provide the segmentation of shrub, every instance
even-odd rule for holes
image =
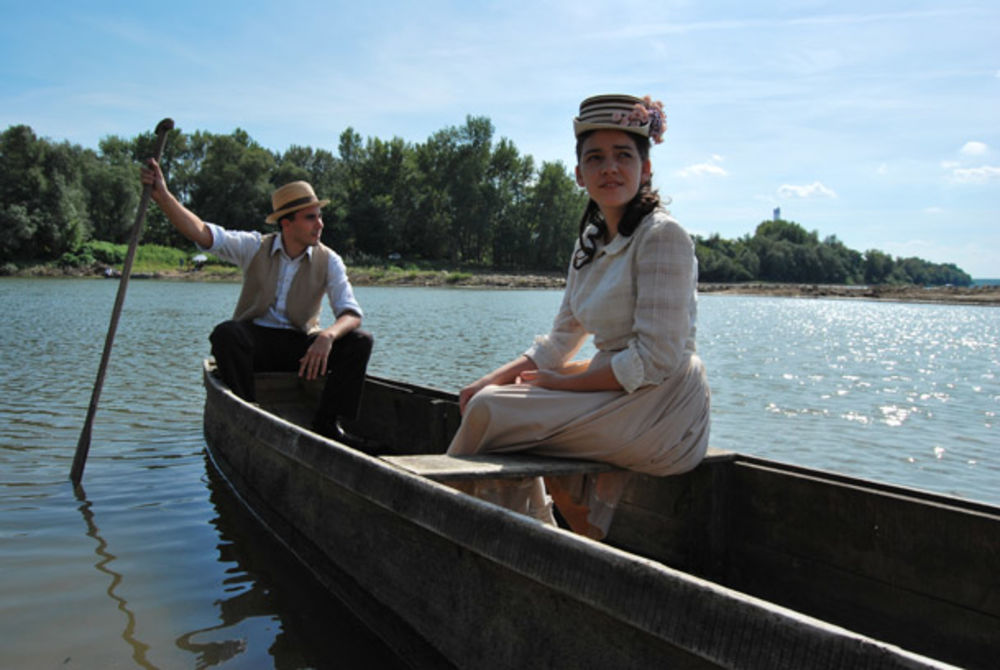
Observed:
[[[70,268],[76,268],[93,265],[96,262],[93,256],[86,251],[82,249],[77,252],[65,252],[60,258],[58,262],[59,266]]]
[[[89,241],[82,246],[81,251],[87,253],[94,258],[97,262],[108,265],[117,265],[124,262],[127,251],[127,246],[123,244],[115,244],[105,241]]]

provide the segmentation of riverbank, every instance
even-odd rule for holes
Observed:
[[[699,283],[699,293],[706,294],[752,295],[780,297],[863,299],[885,301],[939,303],[1000,306],[1000,285],[964,287],[950,286],[930,287],[890,285],[862,286],[749,282],[745,283]],[[486,272],[458,270],[414,270],[365,266],[347,268],[354,286],[441,286],[510,289],[541,288],[559,289],[565,287],[565,276],[561,273]],[[157,279],[179,281],[240,281],[240,272],[232,266],[207,266],[201,269],[167,270],[132,274],[134,279]],[[102,276],[103,270],[34,266],[18,272],[17,277],[87,277]]]
[[[903,285],[848,286],[844,285],[788,284],[751,283],[737,284],[700,283],[699,292],[704,294],[719,293],[739,295],[761,295],[785,297],[862,299],[886,301],[940,303],[1000,306],[1000,286],[995,285],[966,287],[948,286],[927,287]]]

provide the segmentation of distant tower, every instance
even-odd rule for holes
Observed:
[[[781,216],[780,213],[780,207],[776,207],[773,211],[773,220],[776,221],[780,220]]]

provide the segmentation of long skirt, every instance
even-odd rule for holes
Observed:
[[[710,420],[710,392],[702,362],[696,354],[691,354],[686,363],[660,385],[642,387],[631,393],[623,391],[584,392],[552,390],[525,384],[487,386],[469,401],[461,424],[447,451],[454,455],[526,451],[541,455],[607,462],[627,470],[659,476],[683,473],[695,467],[707,452]],[[558,507],[581,506],[586,509],[586,525],[578,531],[597,539],[606,535],[616,506],[628,481],[627,473],[614,472],[551,480]],[[479,485],[470,493],[552,524],[551,502],[540,477],[520,488],[496,483]],[[594,360],[596,364],[613,352],[600,352]]]

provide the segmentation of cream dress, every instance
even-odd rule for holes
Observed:
[[[549,335],[539,336],[525,353],[541,369],[560,369],[575,356],[590,333],[598,350],[594,363],[608,361],[624,390],[587,392],[552,390],[525,384],[487,386],[471,399],[447,453],[456,455],[526,451],[543,455],[604,461],[629,470],[660,476],[686,472],[699,464],[708,447],[710,395],[704,368],[695,350],[697,265],[691,237],[663,209],[650,213],[631,236],[618,235],[606,245],[599,242],[593,260],[578,270],[570,267],[564,298]],[[588,535],[603,538],[627,481],[627,473],[608,473],[561,483],[575,503],[587,507]],[[554,524],[543,482],[541,478],[518,490],[477,488],[471,493]]]

